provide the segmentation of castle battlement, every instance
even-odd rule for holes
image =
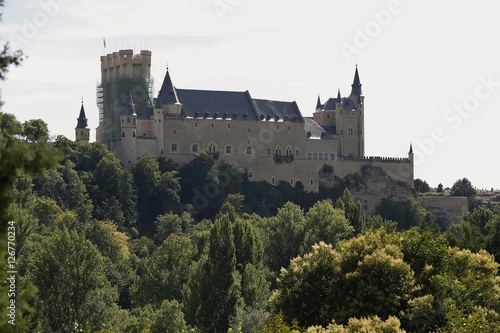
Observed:
[[[369,156],[339,156],[338,158],[345,161],[351,161],[372,162],[393,163],[411,163],[410,158],[391,157]]]

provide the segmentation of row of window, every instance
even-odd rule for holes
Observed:
[[[275,177],[271,177],[271,184],[274,185],[276,184],[276,179]],[[248,174],[248,178],[251,179],[253,178],[253,174],[252,171],[249,171]],[[311,177],[309,182],[312,187],[314,184],[314,179],[312,178]],[[290,185],[294,185],[294,179],[292,178],[290,178]]]
[[[180,147],[178,143],[171,143],[170,147],[170,151],[175,153],[180,151]],[[226,145],[224,149],[225,156],[226,155],[232,155],[233,153],[233,147],[230,145]],[[217,152],[217,148],[214,144],[210,144],[207,150],[209,154],[214,154]],[[194,153],[198,153],[200,152],[200,148],[198,144],[195,143],[191,145],[191,152]],[[247,146],[246,148],[245,146],[245,154],[250,156],[253,154],[253,150],[251,146]]]
[[[307,159],[312,160],[335,160],[335,154],[333,153],[330,154],[326,153],[313,153],[309,152],[308,154],[307,152]]]

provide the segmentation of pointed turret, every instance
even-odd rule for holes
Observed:
[[[360,80],[357,65],[356,66],[356,67],[354,79],[353,81],[352,88],[350,96],[361,96],[362,94],[362,85],[360,82]]]
[[[89,142],[90,136],[90,130],[88,127],[88,120],[86,116],[83,104],[83,98],[80,110],[79,116],[77,119],[77,125],[75,129],[75,140],[78,141]]]
[[[410,142],[410,147],[409,154],[413,154],[412,142],[411,144]]]
[[[124,104],[123,106],[122,115],[130,115],[137,116],[135,109],[135,106],[133,102],[132,94],[130,88],[129,88],[126,95],[126,99]]]
[[[175,88],[173,85],[171,78],[169,74],[168,68],[167,66],[167,71],[165,77],[158,95],[157,104],[158,105],[169,105],[178,104],[179,102]]]
[[[337,97],[337,101],[335,102],[340,103],[342,102],[341,96],[340,89],[339,87]]]
[[[318,94],[316,109],[319,110],[317,109],[321,109],[322,105],[320,99],[320,95]]]
[[[84,108],[83,104],[83,100],[82,102],[79,116],[77,119],[77,124],[76,129],[84,129],[88,127],[88,120],[86,117]]]

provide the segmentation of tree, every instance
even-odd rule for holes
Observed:
[[[160,306],[164,300],[182,300],[182,287],[187,280],[189,268],[191,264],[191,259],[194,254],[194,249],[192,243],[186,236],[182,236],[171,234],[153,253],[150,258],[144,259],[138,270],[138,275],[132,287],[132,295],[133,303],[139,306],[143,306],[147,304],[151,304],[156,307]]]
[[[87,325],[94,329],[100,328],[107,319],[104,316],[106,308],[116,301],[116,291],[111,288],[104,274],[103,257],[92,243],[76,232],[62,228],[54,231],[51,235],[43,237],[40,243],[36,248],[32,265],[29,269],[28,280],[33,282],[39,289],[35,302],[37,310],[36,319],[41,326],[43,332],[67,332],[72,330],[76,323]]]
[[[443,184],[441,183],[439,183],[437,188],[436,192],[441,193],[445,192],[444,191]]]
[[[355,202],[350,193],[348,189],[345,189],[342,195],[342,197],[337,200],[334,207],[343,210],[347,219],[354,228],[356,234],[360,234],[364,231],[366,218],[362,210],[361,202],[359,201]]]
[[[451,189],[451,195],[454,196],[461,196],[469,198],[474,196],[476,195],[476,191],[472,185],[472,183],[467,178],[463,178],[456,181],[453,185]]]
[[[332,202],[329,200],[315,202],[314,206],[309,209],[305,216],[305,234],[302,253],[308,252],[313,245],[322,241],[335,247],[340,240],[347,239],[354,234],[354,228],[349,223],[345,215],[344,211],[334,208]]]
[[[419,178],[418,178],[414,180],[414,188],[417,192],[418,193],[423,193],[430,192],[430,187],[426,181]]]
[[[265,244],[265,251],[267,259],[267,264],[271,271],[278,274],[282,267],[288,267],[290,260],[299,255],[304,240],[305,224],[306,223],[303,210],[297,205],[288,201],[282,208],[278,209],[277,215],[267,220],[266,233],[268,233],[267,244]]]
[[[226,332],[229,327],[230,318],[235,316],[240,300],[240,277],[236,270],[236,256],[231,223],[228,216],[224,215],[216,220],[210,231],[209,242],[206,253],[192,268],[184,293],[184,303],[187,322],[198,327],[203,332]]]

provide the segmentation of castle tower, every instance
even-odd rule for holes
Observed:
[[[88,124],[83,104],[83,100],[82,99],[82,103],[79,116],[77,119],[77,125],[75,129],[75,141],[78,141],[89,142],[90,136],[90,129],[88,128]]]
[[[122,106],[122,112],[120,118],[121,140],[121,160],[125,165],[126,168],[130,168],[132,163],[136,160],[136,155],[137,145],[136,138],[137,116],[131,90],[129,89],[127,93],[125,102]]]
[[[339,154],[346,156],[364,156],[364,97],[362,93],[362,86],[360,79],[357,64],[356,66],[355,73],[350,95],[344,100],[344,104],[341,111],[336,115],[339,117],[338,122],[337,131],[340,135],[339,146]]]
[[[414,187],[414,151],[413,153],[412,143],[410,143],[410,147],[409,151],[408,156],[410,163],[410,174],[411,186]]]
[[[119,52],[115,52],[100,57],[101,65],[101,82],[97,87],[97,103],[99,111],[99,124],[97,136],[101,142],[105,143],[110,149],[112,144],[121,138],[120,118],[122,113],[122,107],[127,98],[127,94],[131,91],[135,104],[135,109],[141,113],[145,109],[152,106],[153,82],[150,76],[151,56],[151,51],[143,50],[138,54],[133,55],[133,50],[120,50]]]

